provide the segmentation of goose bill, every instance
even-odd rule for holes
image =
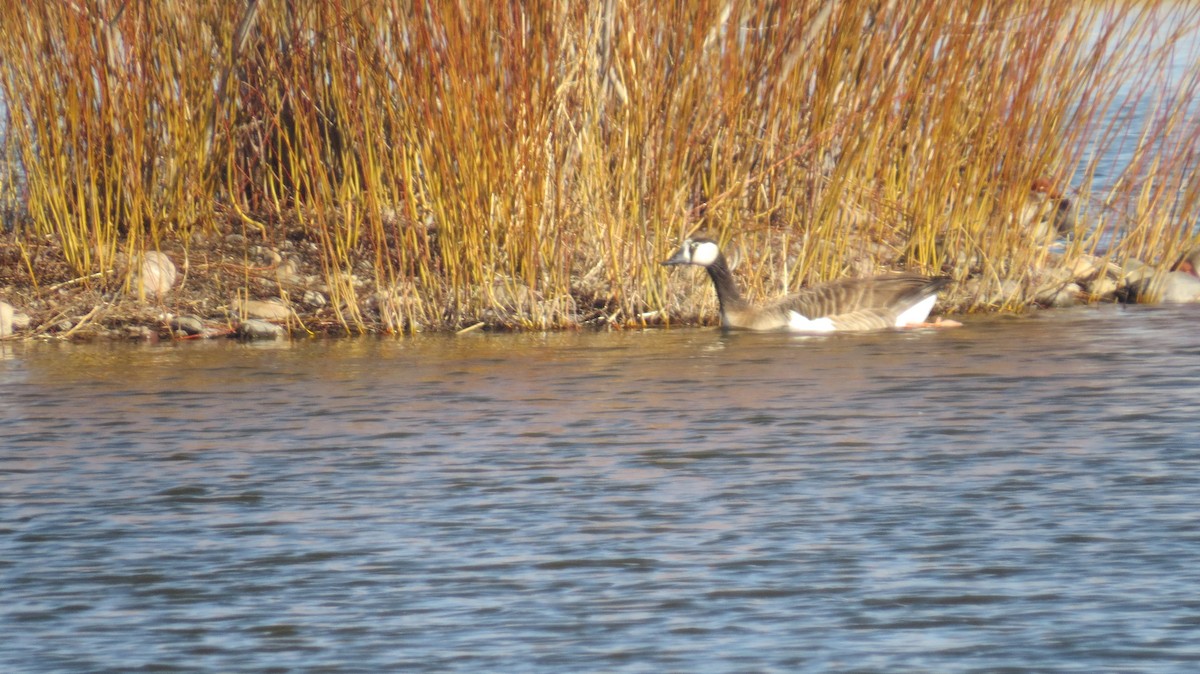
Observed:
[[[691,263],[689,252],[687,246],[683,246],[676,251],[670,258],[661,262],[661,264],[665,266],[678,265],[686,265]]]

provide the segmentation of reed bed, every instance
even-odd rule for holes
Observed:
[[[8,109],[4,149],[13,158],[0,180],[0,203],[10,204],[6,282],[41,287],[70,280],[99,292],[130,291],[139,254],[161,249],[186,265],[184,284],[227,300],[249,294],[297,295],[306,288],[260,282],[279,259],[257,260],[257,249],[284,250],[329,300],[309,325],[352,332],[457,329],[476,325],[520,329],[657,324],[714,315],[711,289],[692,274],[669,274],[658,265],[683,236],[701,229],[726,242],[750,295],[767,296],[825,279],[904,268],[954,275],[953,309],[1022,309],[1061,268],[1088,254],[1120,265],[1132,257],[1158,264],[1197,244],[1196,70],[1171,69],[1181,50],[1196,48],[1200,9],[1130,0],[1065,3],[995,0],[925,3],[866,0],[763,3],[723,0],[484,3],[453,0],[292,3],[281,0],[124,2],[95,0],[4,5],[0,10],[0,85]],[[1044,178],[1071,199],[1076,224],[1065,254],[1052,254],[1029,226],[1030,186]],[[38,271],[44,247],[62,262],[56,272]],[[1130,134],[1126,118],[1136,110],[1147,111]]]

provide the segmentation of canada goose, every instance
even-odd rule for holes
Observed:
[[[752,305],[741,296],[728,265],[716,242],[703,236],[685,240],[682,245],[663,265],[696,265],[706,269],[715,287],[720,307],[722,327],[727,329],[766,330],[783,330],[802,332],[861,331],[923,325],[936,300],[936,293],[950,281],[946,277],[933,278],[912,274],[900,274],[857,279],[847,279],[808,288],[759,306]]]

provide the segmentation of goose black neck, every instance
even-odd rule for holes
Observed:
[[[723,255],[718,255],[717,259],[711,264],[706,267],[708,273],[714,284],[722,314],[729,308],[742,308],[745,304]]]

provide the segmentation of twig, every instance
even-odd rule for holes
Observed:
[[[94,318],[106,305],[104,304],[97,305],[72,328],[59,336],[62,339],[67,339],[73,334]]]
[[[47,288],[48,291],[53,291],[71,285],[83,282],[110,274],[115,273],[115,268],[95,273],[89,275],[68,280],[54,285]]]

